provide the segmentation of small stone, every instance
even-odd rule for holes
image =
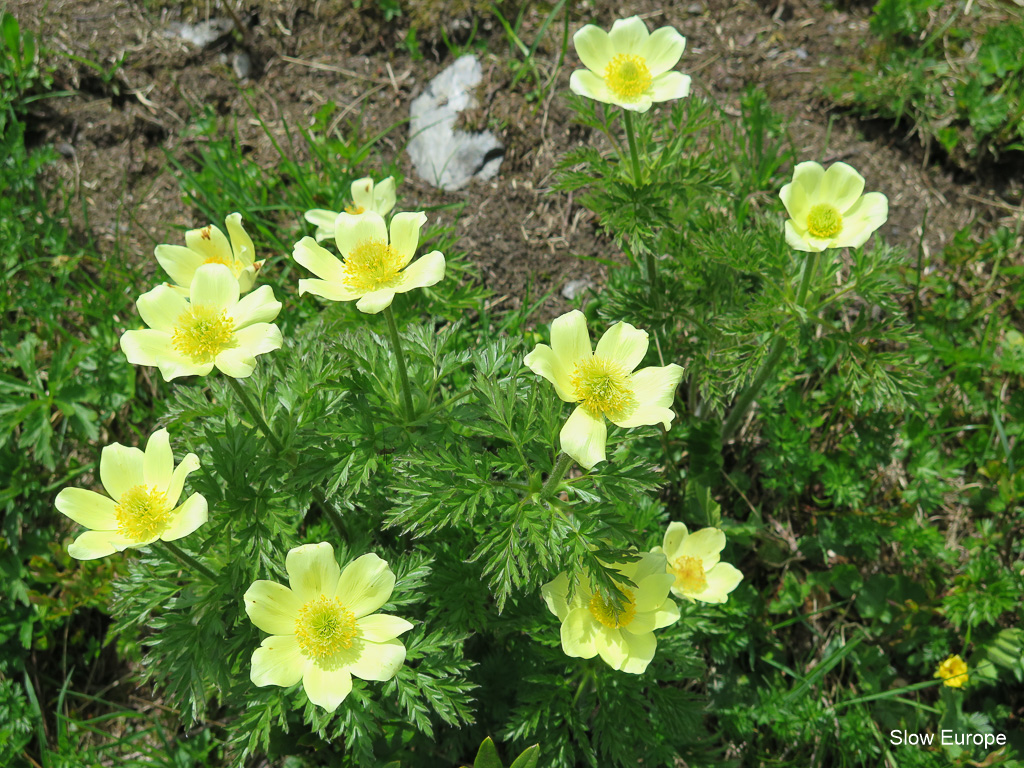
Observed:
[[[593,284],[589,277],[585,277],[568,281],[561,289],[561,295],[568,300],[574,300],[584,290]]]
[[[250,75],[252,68],[251,58],[245,50],[235,52],[232,58],[232,67],[239,80],[246,80]]]
[[[167,29],[161,33],[166,37],[177,37],[199,48],[205,48],[209,47],[229,34],[233,28],[233,23],[230,19],[220,18],[214,18],[207,21],[192,24],[175,22],[168,25]]]

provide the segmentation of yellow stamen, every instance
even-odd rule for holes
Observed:
[[[322,666],[327,663],[340,651],[350,648],[358,632],[355,615],[336,598],[321,595],[313,600],[306,602],[301,608],[295,622],[295,635],[301,651],[306,657],[312,659]]]
[[[182,355],[197,364],[213,362],[219,353],[237,345],[237,341],[234,337],[234,320],[228,317],[225,310],[218,310],[202,305],[193,305],[184,311],[176,321],[176,327],[172,336],[172,344]]]
[[[168,503],[165,494],[154,488],[144,485],[136,485],[123,493],[115,507],[115,516],[118,522],[118,532],[136,541],[149,540],[165,531],[169,525],[171,517]]]
[[[825,239],[833,237],[842,231],[842,216],[835,207],[827,203],[819,203],[811,208],[807,220],[807,230],[813,237]]]
[[[636,605],[632,591],[624,589],[627,600],[623,605],[617,608],[614,603],[607,599],[599,592],[594,593],[588,605],[588,609],[596,620],[603,625],[613,629],[628,626],[636,616]]]
[[[703,565],[703,561],[699,558],[690,556],[681,556],[671,563],[670,569],[677,576],[674,585],[687,593],[697,594],[707,589],[708,583]]]
[[[353,203],[345,207],[345,212],[354,215],[359,215],[365,212],[365,209],[361,206]]]
[[[644,57],[632,54],[620,53],[613,58],[605,70],[604,78],[609,88],[617,98],[623,101],[632,102],[637,100],[650,88],[653,79]]]
[[[400,279],[400,272],[405,263],[402,255],[392,246],[383,240],[369,239],[359,243],[349,254],[345,254],[343,283],[352,290],[362,293],[367,293],[389,287],[393,287]]]
[[[626,418],[636,407],[637,403],[632,388],[629,374],[618,361],[593,355],[578,362],[570,375],[570,379],[576,399],[594,416],[609,415],[612,419]]]

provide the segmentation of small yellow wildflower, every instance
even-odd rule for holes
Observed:
[[[576,51],[585,68],[571,73],[570,88],[574,93],[637,112],[647,112],[653,103],[689,96],[691,80],[689,76],[671,70],[678,62],[685,48],[685,39],[673,27],[661,27],[651,34],[639,16],[615,21],[609,33],[594,25],[586,25],[575,34],[573,40]]]
[[[199,467],[198,457],[190,452],[175,468],[167,430],[161,428],[149,438],[145,451],[115,443],[103,448],[100,461],[100,480],[109,497],[93,491],[67,487],[56,496],[55,505],[59,511],[90,530],[82,533],[70,546],[68,552],[74,558],[83,560],[96,559],[125,549],[144,546],[157,540],[172,541],[188,535],[208,520],[207,500],[198,493],[192,494],[182,505],[177,504],[187,475]]]
[[[652,552],[664,554],[667,560],[667,569],[674,579],[671,591],[677,597],[709,603],[726,603],[729,593],[735,589],[743,578],[742,573],[732,565],[720,561],[720,554],[726,543],[725,533],[717,528],[705,528],[690,534],[684,524],[671,521],[664,536],[662,547],[653,547]]]
[[[598,655],[612,668],[634,674],[643,674],[653,657],[657,646],[653,630],[669,626],[680,617],[678,606],[668,596],[673,579],[666,571],[664,555],[647,553],[635,561],[616,566],[616,570],[635,584],[635,588],[620,584],[627,601],[618,607],[604,594],[595,591],[583,579],[578,583],[571,601],[567,600],[569,577],[563,572],[541,589],[542,595],[549,609],[561,622],[561,640],[563,651],[570,656],[588,659]]]
[[[945,686],[957,688],[963,687],[969,681],[968,667],[962,658],[958,655],[952,655],[939,664],[933,677],[942,679]]]
[[[244,595],[245,609],[254,625],[270,634],[252,656],[251,681],[259,687],[274,685],[289,687],[301,681],[310,701],[333,713],[351,691],[353,675],[364,680],[386,681],[393,677],[405,661],[406,649],[397,637],[414,626],[398,616],[374,613],[390,599],[396,578],[386,562],[374,554],[366,554],[347,565],[343,571],[339,568],[330,543],[306,544],[290,550],[285,562],[291,588],[266,580],[255,581]]]
[[[311,293],[333,301],[357,301],[357,308],[366,313],[375,314],[390,306],[396,294],[436,284],[445,276],[445,258],[439,251],[433,251],[413,262],[421,228],[426,221],[425,213],[399,213],[392,218],[389,231],[382,216],[372,211],[357,215],[342,212],[336,219],[335,241],[344,261],[340,260],[309,237],[305,237],[294,246],[293,258],[321,279],[300,279],[299,293]]]
[[[550,381],[563,401],[579,404],[560,431],[561,450],[587,469],[604,460],[607,434],[605,418],[624,428],[661,423],[667,429],[675,416],[670,407],[684,370],[676,364],[633,372],[648,352],[648,333],[622,321],[611,327],[600,340],[593,352],[584,314],[574,309],[551,323],[551,347],[539,343],[523,362],[535,373]]]
[[[785,222],[786,241],[793,248],[800,251],[819,252],[829,248],[861,247],[888,218],[888,200],[883,194],[875,192],[862,194],[866,180],[849,165],[839,162],[833,164],[826,170],[817,162],[803,162],[796,166],[792,182],[782,187],[780,196],[791,218]]]
[[[229,268],[220,264],[207,264],[198,268],[190,287],[190,301],[168,286],[162,285],[143,295],[137,300],[137,308],[148,329],[125,331],[120,340],[121,347],[131,364],[158,366],[166,382],[185,375],[206,375],[215,367],[233,378],[247,378],[255,369],[255,356],[278,349],[283,344],[279,328],[269,322],[277,317],[282,305],[275,299],[272,288],[265,285],[239,300],[239,284]]]
[[[370,177],[355,180],[351,185],[352,204],[346,207],[344,212],[355,215],[370,211],[374,212],[385,218],[396,204],[395,181],[390,175],[376,185]],[[316,225],[315,240],[320,242],[328,238],[334,237],[336,220],[340,212],[321,209],[313,209],[305,212],[304,217],[308,222]]]
[[[201,265],[214,263],[227,266],[238,280],[240,293],[244,294],[251,290],[255,282],[256,276],[264,261],[255,261],[255,249],[251,239],[242,227],[240,213],[232,213],[226,217],[225,222],[230,241],[219,228],[211,224],[203,228],[189,231],[185,235],[185,246],[162,244],[155,247],[155,257],[175,283],[174,289],[187,297],[196,271]]]

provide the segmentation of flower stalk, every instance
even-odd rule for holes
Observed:
[[[179,547],[172,541],[163,541],[164,544],[169,552],[183,565],[187,568],[193,569],[204,575],[211,583],[215,583],[219,580],[217,574],[212,570],[194,558]]]
[[[542,487],[539,493],[539,497],[542,501],[553,495],[556,491],[573,460],[572,457],[565,453],[560,453],[553,469],[548,479]]]
[[[411,419],[414,411],[410,385],[408,377],[407,368],[398,330],[391,307],[384,307],[383,313],[387,322],[391,342],[396,361],[405,404],[406,416]]]

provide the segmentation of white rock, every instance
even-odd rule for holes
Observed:
[[[477,105],[472,92],[482,79],[482,67],[473,55],[464,55],[437,76],[411,104],[410,137],[407,149],[417,172],[426,182],[445,190],[457,190],[463,187],[473,178],[484,180],[492,178],[497,174],[503,155],[503,145],[489,132],[471,133],[454,129],[458,113]]]

